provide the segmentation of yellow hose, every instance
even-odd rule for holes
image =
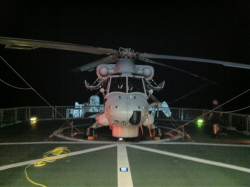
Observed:
[[[40,160],[27,166],[24,171],[26,176],[27,180],[32,183],[39,186],[46,187],[45,185],[37,183],[31,180],[28,176],[27,172],[27,168],[33,165],[36,167],[40,167],[46,165],[46,162],[53,162],[57,160],[62,158],[67,157],[70,152],[70,150],[66,147],[59,147],[47,152],[43,154],[43,159]]]

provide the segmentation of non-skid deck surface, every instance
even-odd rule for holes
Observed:
[[[25,176],[24,170],[26,166],[35,162],[43,157],[43,153],[54,149],[58,147],[66,147],[71,151],[68,157],[63,158],[47,164],[41,167],[30,166],[27,170],[28,175],[33,181],[49,187],[59,186],[63,187],[74,186],[103,186],[107,187],[128,186],[158,187],[170,186],[174,187],[187,186],[209,186],[227,187],[230,186],[249,186],[250,182],[250,145],[249,147],[250,137],[236,132],[223,130],[226,135],[221,135],[218,139],[211,138],[211,130],[208,124],[201,128],[197,127],[194,123],[185,127],[186,132],[189,134],[193,141],[179,139],[171,141],[169,139],[158,141],[149,141],[151,140],[136,142],[124,141],[118,142],[111,138],[107,137],[105,142],[99,140],[78,142],[61,140],[56,138],[48,139],[52,132],[62,125],[62,121],[42,121],[33,126],[27,123],[11,126],[0,129],[0,186],[12,187],[21,186],[36,186],[28,181]],[[121,172],[119,168],[127,168],[128,172]]]

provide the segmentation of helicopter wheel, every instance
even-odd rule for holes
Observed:
[[[86,130],[86,135],[88,140],[93,140],[95,137],[94,128],[89,128],[87,129]]]
[[[156,138],[160,138],[162,135],[162,130],[159,128],[155,128],[152,132],[153,137]]]

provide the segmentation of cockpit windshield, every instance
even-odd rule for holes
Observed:
[[[128,77],[128,93],[133,92],[143,92],[144,94],[144,88],[142,80],[142,78],[130,77]]]
[[[126,94],[126,77],[112,77],[111,79],[109,92],[125,92]]]
[[[112,92],[121,92],[128,93],[135,92],[139,92],[146,93],[144,92],[144,88],[143,79],[140,77],[112,77],[108,80],[110,83],[109,93]]]

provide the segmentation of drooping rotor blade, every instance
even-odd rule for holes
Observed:
[[[167,65],[162,63],[151,60],[151,59],[139,57],[138,60],[139,60],[149,63],[158,65],[173,69],[179,71],[190,75],[196,77],[200,78],[214,84],[216,84],[216,83],[208,79],[197,75],[183,70]]]
[[[225,61],[214,60],[208,59],[196,58],[190,57],[172,56],[168,55],[150,54],[140,54],[140,57],[156,59],[166,59],[175,60],[188,61],[208,63],[224,65],[224,66],[231,67],[239,68],[250,69],[250,65],[246,64],[237,63]]]
[[[113,55],[110,55],[110,56],[100,59],[96,61],[91,62],[87,64],[83,65],[72,70],[73,71],[77,72],[80,71],[88,71],[92,70],[96,67],[101,64],[106,64],[113,63],[117,62],[118,59]]]
[[[0,38],[0,44],[6,45],[5,46],[5,48],[13,49],[30,50],[40,48],[56,49],[60,50],[64,50],[80,52],[95,54],[101,55],[102,54],[107,54],[105,55],[111,54],[115,54],[119,53],[115,50],[113,49],[94,47],[90,46],[79,45],[67,43],[54,42],[50,41],[34,40],[17,38],[1,37]]]

